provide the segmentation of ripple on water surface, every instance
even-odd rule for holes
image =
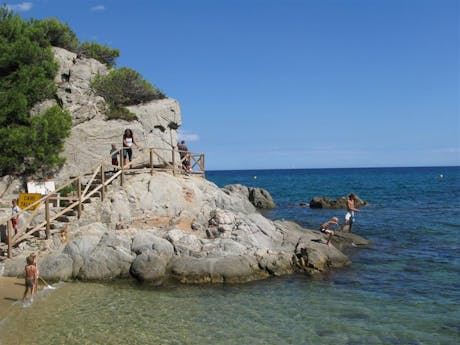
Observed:
[[[344,284],[339,277],[334,276],[312,279],[301,275],[248,284],[243,286],[171,286],[163,288],[144,287],[125,282],[117,284],[68,283],[45,295],[39,296],[31,307],[25,309],[17,306],[10,317],[0,326],[2,344],[182,344],[409,344],[414,343],[446,344],[458,334],[458,328],[451,321],[459,316],[455,308],[447,309],[423,300],[402,304],[370,291],[366,294],[353,294],[353,284]],[[22,330],[24,325],[28,325],[27,331],[14,334],[10,330]]]

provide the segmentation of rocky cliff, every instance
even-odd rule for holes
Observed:
[[[181,112],[179,104],[176,100],[170,98],[149,102],[127,108],[136,115],[139,120],[130,122],[119,120],[106,120],[104,113],[107,105],[102,97],[96,96],[90,87],[91,80],[98,74],[104,74],[108,73],[106,66],[91,58],[78,57],[76,54],[60,48],[54,48],[55,58],[59,65],[59,70],[56,77],[56,82],[58,89],[56,101],[48,101],[36,106],[37,111],[57,102],[70,111],[72,116],[73,124],[72,134],[66,141],[63,155],[66,159],[66,163],[58,178],[62,180],[69,176],[74,176],[87,171],[109,154],[111,144],[115,143],[118,147],[122,147],[122,136],[125,129],[129,128],[133,130],[135,139],[141,147],[151,147],[170,150],[161,153],[169,158],[171,148],[176,145],[178,137],[177,129],[181,126]]]

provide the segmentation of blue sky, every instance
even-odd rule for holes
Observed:
[[[180,130],[191,151],[205,153],[207,169],[308,168],[460,165],[460,111],[459,2],[455,0],[147,0],[140,1],[93,0],[37,0],[28,2],[7,1],[8,5],[24,18],[55,17],[71,26],[81,41],[95,41],[121,50],[116,67],[129,67],[141,73],[144,78],[181,103],[183,125]]]

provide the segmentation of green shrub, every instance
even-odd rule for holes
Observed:
[[[80,45],[75,33],[65,24],[54,18],[39,20],[32,19],[27,22],[11,11],[4,5],[0,9],[0,175],[47,174],[64,163],[64,158],[59,157],[59,153],[63,151],[64,140],[70,133],[72,123],[70,113],[55,106],[38,115],[30,116],[30,110],[34,105],[45,100],[54,98],[56,94],[56,86],[54,80],[58,69],[51,46],[56,46],[94,58],[112,68],[120,51],[95,43],[85,42]],[[127,68],[110,71],[107,76],[97,76],[91,84],[97,94],[103,96],[110,106],[106,116],[110,119],[123,119],[128,121],[137,120],[136,115],[123,107],[156,99],[165,98],[164,94],[142,78],[139,73]]]
[[[120,119],[128,121],[133,121],[138,119],[137,116],[128,109],[124,107],[117,107],[111,106],[107,112],[106,113],[107,119],[112,120],[116,119]]]
[[[63,48],[71,51],[76,52],[79,46],[79,41],[75,33],[70,28],[68,25],[61,22],[55,18],[47,18],[42,20],[31,19],[29,23],[28,32],[29,37],[44,47],[50,45]]]
[[[104,98],[108,103],[116,108],[143,103],[156,99],[160,99],[165,98],[165,95],[158,89],[154,87],[147,81],[143,79],[139,73],[129,68],[124,67],[122,68],[110,71],[108,75],[99,75],[94,78],[91,84],[91,86],[96,93]]]
[[[116,63],[116,58],[118,58],[120,54],[118,49],[113,49],[109,47],[94,42],[90,42],[84,41],[78,49],[78,53],[88,58],[93,58],[104,64],[105,64],[109,67],[113,67]]]

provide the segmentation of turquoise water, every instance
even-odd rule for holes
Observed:
[[[31,307],[13,306],[10,316],[0,324],[0,344],[295,344],[458,344],[460,339],[460,240],[460,167],[431,168],[339,169],[208,172],[206,177],[221,186],[236,183],[264,188],[270,192],[277,203],[277,208],[266,213],[266,217],[291,219],[315,230],[321,222],[333,215],[343,218],[343,210],[315,210],[299,206],[299,202],[307,202],[314,196],[327,196],[333,198],[354,192],[369,203],[357,216],[354,231],[372,241],[372,247],[354,249],[349,254],[353,262],[351,267],[313,278],[301,274],[242,285],[190,286],[175,285],[159,288],[138,285],[132,282],[120,282],[112,284],[78,283],[58,284],[57,289],[42,292]]]

